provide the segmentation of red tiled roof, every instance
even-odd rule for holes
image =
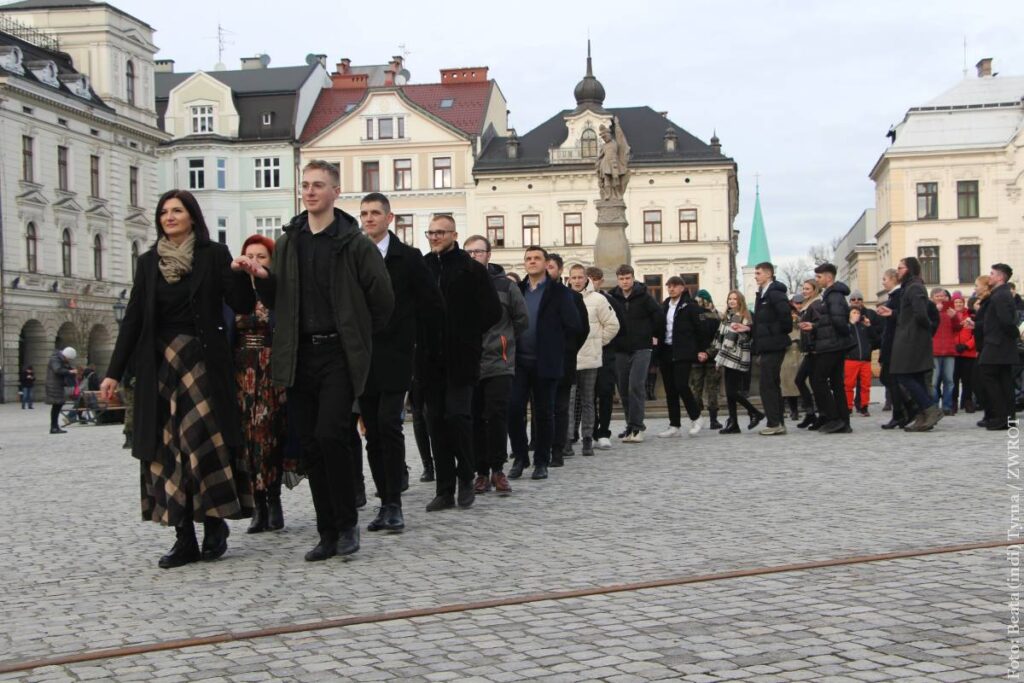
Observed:
[[[452,84],[416,84],[403,86],[399,88],[407,98],[429,113],[470,135],[481,135],[490,96],[492,81]],[[321,91],[301,136],[303,142],[310,140],[345,115],[347,106],[361,101],[366,91],[362,90],[337,90],[328,88]],[[441,107],[441,102],[446,99],[452,99],[452,107]]]

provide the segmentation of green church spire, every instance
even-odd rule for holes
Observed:
[[[752,225],[747,264],[750,267],[756,266],[758,263],[771,261],[770,253],[761,209],[759,189],[759,185],[757,185],[753,220]]]

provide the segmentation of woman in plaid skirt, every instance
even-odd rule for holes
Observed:
[[[249,275],[230,270],[231,256],[226,246],[212,242],[199,205],[189,191],[171,190],[161,197],[156,208],[157,244],[139,257],[130,299],[101,391],[104,398],[111,398],[130,358],[136,374],[132,455],[141,461],[142,519],[175,527],[177,539],[171,550],[159,559],[160,568],[174,568],[197,560],[215,560],[226,552],[229,530],[225,520],[251,517],[253,506],[251,479],[242,454],[242,438],[230,347],[225,330],[223,307],[225,303],[237,313],[252,313],[256,301]],[[200,548],[192,523],[202,521],[205,535]]]

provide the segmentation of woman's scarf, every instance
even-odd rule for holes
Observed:
[[[179,246],[164,236],[157,241],[158,265],[159,269],[166,281],[171,284],[179,282],[181,278],[192,271],[194,246],[195,246],[195,235],[191,234]]]

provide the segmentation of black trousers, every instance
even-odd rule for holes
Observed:
[[[759,390],[767,422],[768,427],[775,427],[783,424],[784,418],[784,407],[781,388],[781,369],[785,354],[785,350],[766,352],[759,354],[760,361]]]
[[[693,361],[673,361],[669,358],[661,357],[659,361],[665,390],[670,426],[679,427],[681,415],[680,410],[680,398],[681,398],[689,418],[694,421],[700,417],[699,405],[690,387],[689,379]]]
[[[815,354],[811,379],[812,387],[820,416],[825,422],[837,420],[848,422],[849,418],[849,409],[847,404],[844,381],[845,353],[840,351]]]
[[[760,413],[747,399],[744,392],[744,384],[750,373],[726,367],[723,369],[724,375],[726,396],[729,418],[733,422],[737,422],[737,404],[742,405],[751,417]]]
[[[421,382],[414,379],[411,385],[409,396],[411,407],[414,437],[424,470],[433,472],[434,468],[434,462],[431,449],[431,437],[425,409],[425,394]]]
[[[572,371],[571,376],[566,376],[559,380],[555,391],[554,408],[554,429],[552,441],[552,454],[560,454],[564,451],[567,439],[570,415],[569,405],[571,392],[575,382],[576,372]]]
[[[974,384],[975,366],[977,363],[977,358],[961,357],[957,357],[954,363],[954,383],[953,381],[955,407],[960,406],[969,401],[974,402]]]
[[[985,397],[985,418],[990,422],[1005,427],[1015,413],[1014,375],[1012,365],[995,365],[979,363],[981,384],[984,388],[983,392]]]
[[[615,355],[605,356],[602,366],[598,372],[595,390],[597,406],[595,429],[593,435],[594,439],[611,437],[610,425],[613,409],[613,399],[617,380],[615,360]]]
[[[362,416],[366,429],[366,447],[371,472],[382,504],[401,504],[401,490],[405,466],[405,441],[403,432],[402,411],[404,406],[405,392],[384,392],[376,394],[364,394],[359,401]]]
[[[454,496],[457,480],[471,483],[474,476],[473,445],[472,403],[474,385],[436,381],[425,387],[426,409],[435,458],[436,492],[438,496]]]
[[[538,375],[535,367],[529,366],[517,358],[516,374],[514,378],[509,410],[509,436],[513,457],[527,466],[530,462],[526,429],[526,409],[528,400],[532,405],[532,416],[536,426],[533,442],[534,456],[534,465],[547,467],[550,463],[554,421],[553,408],[557,379],[543,378]]]
[[[881,369],[880,380],[887,390],[892,406],[892,419],[901,422],[909,420],[914,416],[910,414],[910,408],[903,389],[899,384],[894,376],[890,372],[888,363],[881,364]]]
[[[813,396],[809,382],[813,366],[814,355],[809,353],[804,355],[795,378],[795,383],[800,395],[801,400],[805,412],[811,413],[815,412],[815,405]]]
[[[473,444],[477,475],[485,476],[502,471],[507,458],[508,418],[510,395],[513,379],[512,374],[481,379],[474,390],[473,401]]]
[[[299,345],[294,384],[288,391],[288,419],[293,422],[302,447],[302,456],[310,485],[319,533],[327,538],[337,538],[338,534],[355,526],[358,520],[356,508],[351,437],[351,413],[354,396],[349,370],[340,344],[313,345],[304,343]]]
[[[51,405],[50,417],[50,421],[51,429],[59,429],[59,419],[63,405],[65,405],[62,403]]]

